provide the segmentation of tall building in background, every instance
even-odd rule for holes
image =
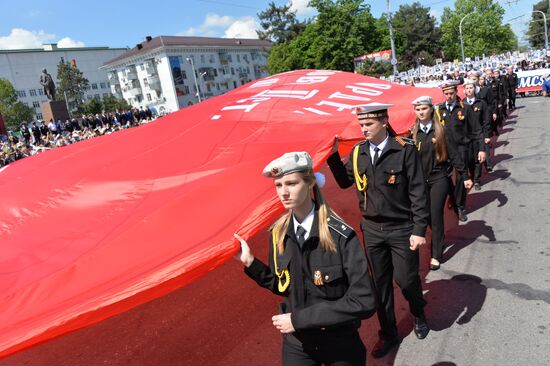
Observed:
[[[74,62],[83,74],[89,81],[89,88],[84,97],[87,101],[93,98],[100,99],[111,93],[111,88],[106,71],[99,68],[109,60],[119,56],[128,50],[124,48],[92,47],[66,48],[58,48],[56,44],[45,44],[41,49],[0,50],[0,77],[10,81],[18,94],[19,100],[29,106],[34,108],[36,119],[42,119],[40,104],[47,99],[39,82],[39,78],[43,68],[47,69],[58,86],[57,73],[57,66],[60,61],[69,62]]]
[[[268,76],[267,69],[267,53],[272,44],[268,41],[253,39],[239,39],[196,37],[166,36],[149,37],[129,50],[105,63],[100,69],[107,72],[112,92],[115,96],[123,98],[135,107],[149,107],[161,113],[169,113],[211,97],[219,95],[254,80]]]

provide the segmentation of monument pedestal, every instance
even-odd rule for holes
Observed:
[[[51,120],[55,121],[60,120],[63,122],[70,118],[65,101],[46,101],[41,104],[42,116],[44,121],[47,123]]]

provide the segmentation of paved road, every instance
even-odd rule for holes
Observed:
[[[482,191],[469,193],[468,202],[469,221],[450,230],[447,234],[446,262],[440,271],[428,273],[424,287],[429,304],[427,310],[433,330],[425,341],[418,341],[411,333],[405,338],[392,362],[397,365],[550,365],[550,117],[550,99],[539,97],[518,99],[518,108],[508,121],[497,143],[494,173],[484,177]]]
[[[398,365],[423,366],[550,365],[550,175],[550,99],[534,97],[518,100],[519,108],[508,122],[496,145],[495,172],[484,177],[482,191],[470,193],[468,200],[469,222],[458,225],[455,216],[448,213],[446,261],[440,271],[428,272],[429,250],[423,247],[421,259],[422,276],[426,293],[428,320],[433,329],[425,340],[418,341],[412,332],[412,319],[400,294],[396,291],[399,331],[404,341],[394,352],[380,360],[368,359],[368,365]],[[277,299],[258,287],[242,273],[242,267],[235,262],[230,262],[188,286],[169,295],[92,326],[19,353],[0,361],[0,366],[150,365],[155,366],[180,365],[280,365],[280,336],[271,324],[270,317],[275,313]],[[329,174],[325,192],[332,206],[352,225],[359,221],[355,194],[352,189],[345,191],[336,188]],[[374,317],[363,322],[361,335],[369,350],[377,341],[378,320]],[[263,234],[251,242],[254,253],[265,258],[267,235]]]

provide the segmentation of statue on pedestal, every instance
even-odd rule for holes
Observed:
[[[48,74],[46,69],[44,68],[41,75],[40,76],[40,83],[43,87],[45,95],[47,96],[49,100],[54,101],[55,101],[55,84],[50,74]]]

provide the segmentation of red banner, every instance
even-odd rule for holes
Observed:
[[[261,171],[268,162],[288,151],[309,151],[318,168],[329,154],[335,134],[350,141],[341,148],[347,150],[362,137],[352,110],[355,105],[373,103],[391,103],[397,106],[390,110],[391,123],[398,132],[404,132],[415,119],[410,101],[423,94],[441,99],[439,89],[422,89],[392,84],[373,78],[345,72],[302,70],[277,75],[248,84],[224,95],[176,112],[145,125],[48,151],[16,162],[0,169],[0,295],[0,357],[96,322],[163,295],[190,282],[215,268],[235,254],[237,245],[232,236],[235,231],[247,238],[262,230],[282,212],[271,181],[261,176]]]

